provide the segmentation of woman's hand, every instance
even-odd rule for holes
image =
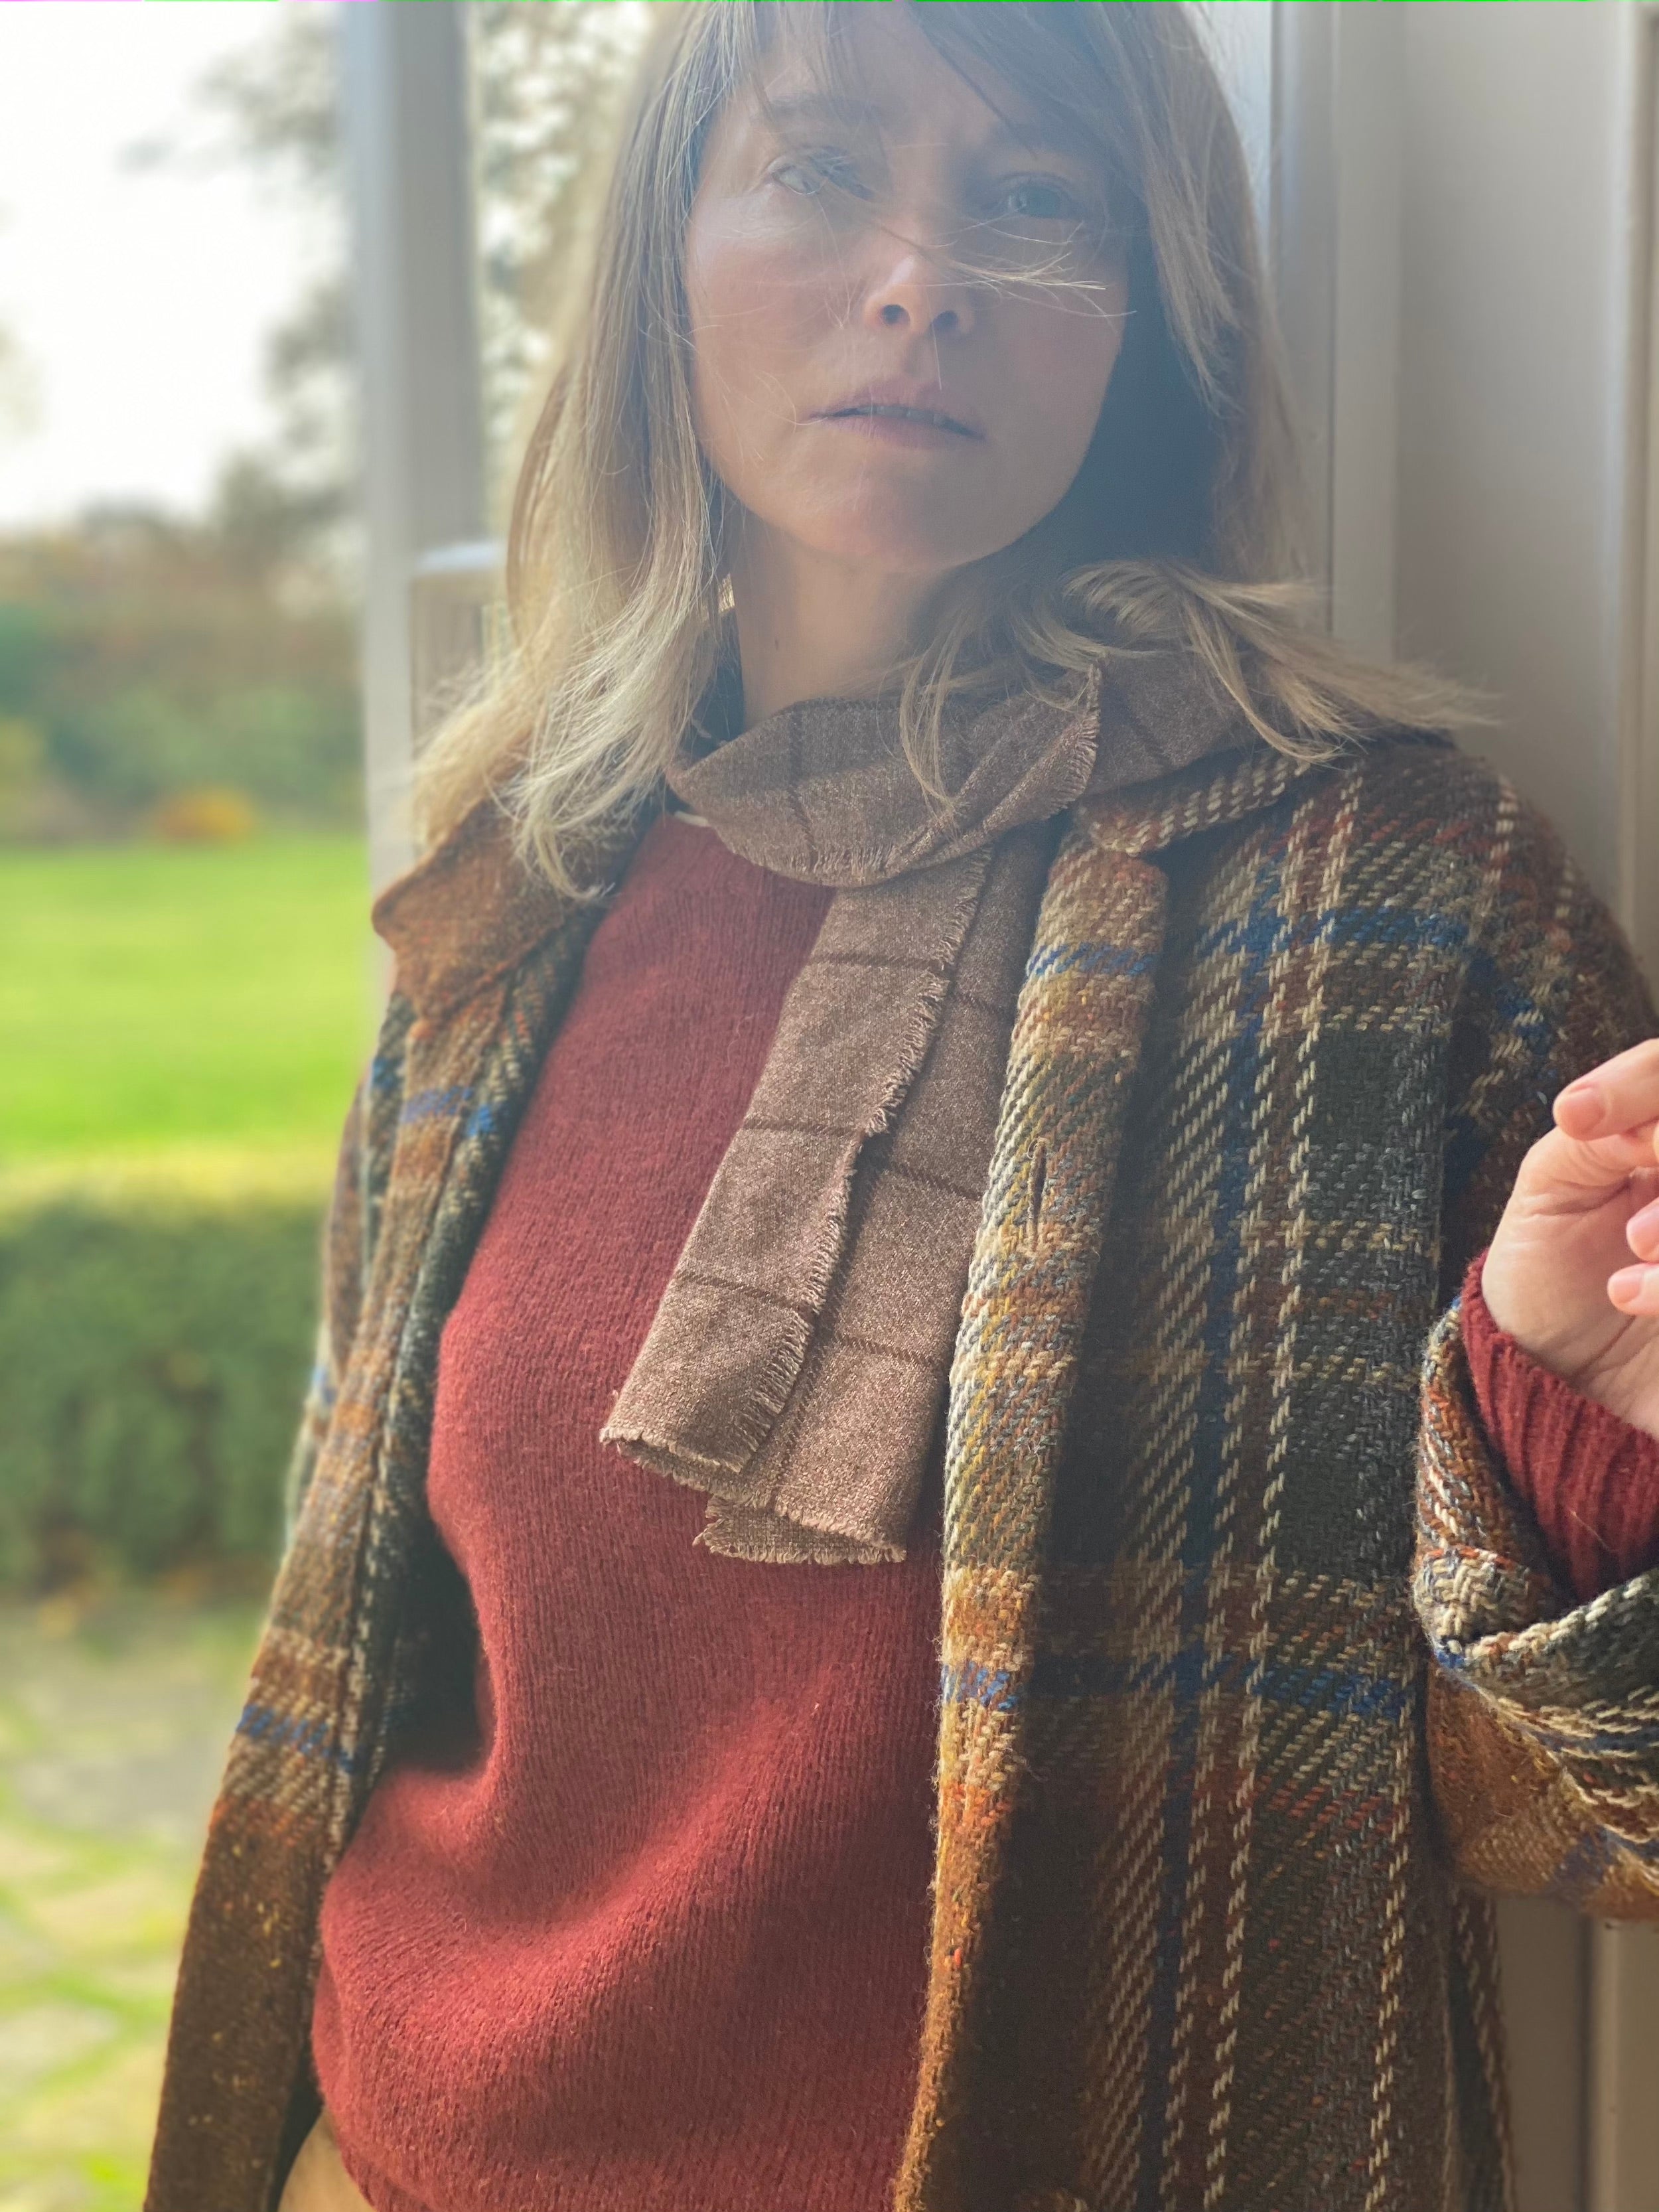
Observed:
[[[1482,1291],[1495,1322],[1535,1359],[1632,1424],[1659,1437],[1659,1038],[1620,1053],[1570,1085],[1553,1101],[1554,1129],[1534,1144],[1523,1161],[1482,1269]]]

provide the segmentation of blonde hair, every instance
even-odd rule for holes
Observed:
[[[1130,317],[1100,421],[1077,481],[1044,524],[964,578],[925,647],[898,668],[901,741],[920,781],[935,792],[944,702],[957,690],[991,683],[1060,696],[1091,663],[1145,647],[1188,649],[1227,690],[1266,743],[1302,755],[1331,754],[1378,724],[1453,728],[1491,719],[1474,693],[1422,667],[1370,664],[1308,624],[1322,596],[1300,572],[1297,464],[1242,148],[1216,72],[1186,9],[1043,0],[1043,4],[927,5],[911,17],[945,60],[981,89],[995,87],[1099,156],[1128,258]],[[510,644],[475,696],[437,732],[416,770],[416,821],[428,842],[492,793],[511,811],[522,857],[568,894],[585,891],[583,858],[653,793],[722,654],[724,500],[694,430],[683,270],[684,241],[708,131],[726,101],[787,38],[832,75],[844,68],[835,0],[723,0],[666,9],[646,55],[591,237],[587,282],[572,293],[552,386],[528,444],[514,500],[507,554]]]

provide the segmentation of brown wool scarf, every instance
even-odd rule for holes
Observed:
[[[716,1553],[768,1563],[865,1564],[902,1559],[945,1395],[987,1175],[1020,982],[1062,811],[1073,802],[1171,773],[1207,753],[1257,741],[1231,699],[1186,654],[1160,648],[1095,667],[1068,708],[1022,696],[947,714],[942,763],[948,801],[931,804],[902,755],[894,701],[816,700],[785,710],[699,755],[688,739],[667,778],[672,793],[737,854],[785,876],[836,887],[817,942],[786,997],[775,1039],[748,1110],[720,1165],[602,1435],[639,1463],[708,1492],[707,1517],[696,1540]]]

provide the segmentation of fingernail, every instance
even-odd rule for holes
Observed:
[[[1581,1103],[1594,1106],[1599,1110],[1605,1102],[1600,1085],[1588,1079],[1581,1079],[1567,1086],[1560,1095],[1560,1102]]]
[[[1640,1291],[1650,1272],[1649,1267],[1638,1266],[1619,1269],[1609,1277],[1607,1287],[1609,1298],[1616,1304],[1636,1297]]]

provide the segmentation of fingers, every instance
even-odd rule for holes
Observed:
[[[1623,1313],[1634,1317],[1659,1316],[1659,1264],[1638,1264],[1620,1269],[1609,1277],[1606,1289],[1610,1302]],[[1632,1214],[1626,1225],[1626,1240],[1638,1262],[1659,1262],[1659,1193],[1655,1192],[1659,1178],[1651,1169],[1631,1177],[1635,1194],[1648,1200]]]
[[[1652,1173],[1659,1161],[1659,1123],[1650,1122],[1585,1139],[1559,1127],[1539,1139],[1524,1157],[1516,1187],[1534,1199],[1554,1194],[1598,1202],[1641,1176]]]
[[[1608,1279],[1607,1290],[1609,1301],[1624,1314],[1636,1317],[1659,1317],[1659,1266],[1635,1266],[1617,1270]]]
[[[1622,1182],[1637,1205],[1626,1222],[1626,1240],[1637,1262],[1617,1270],[1607,1279],[1607,1297],[1616,1309],[1631,1318],[1659,1318],[1659,1039],[1650,1039],[1609,1059],[1563,1090],[1553,1103],[1555,1131],[1540,1141],[1528,1158],[1528,1180],[1582,1194],[1572,1202],[1582,1206],[1598,1186],[1608,1192]]]
[[[1569,1137],[1582,1142],[1634,1132],[1639,1124],[1659,1123],[1659,1039],[1650,1039],[1614,1056],[1564,1089],[1553,1102],[1556,1126]]]
[[[1638,1187],[1637,1194],[1650,1200],[1632,1213],[1626,1225],[1626,1237],[1631,1251],[1638,1260],[1659,1262],[1659,1197],[1653,1194],[1651,1189],[1652,1176],[1631,1178]]]

